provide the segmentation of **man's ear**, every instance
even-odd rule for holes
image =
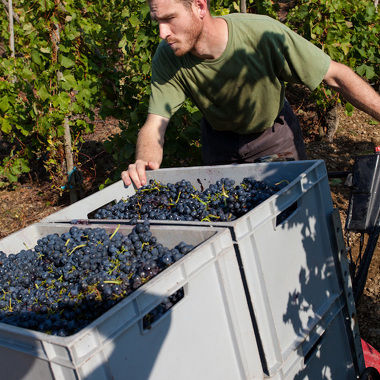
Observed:
[[[208,11],[207,2],[207,0],[194,0],[194,2],[193,4],[195,8],[196,12],[202,20],[203,20],[205,16]]]

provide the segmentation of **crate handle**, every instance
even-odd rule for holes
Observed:
[[[155,325],[169,312],[171,308],[183,299],[185,295],[184,288],[183,286],[169,296],[165,298],[162,302],[147,313],[143,316],[142,321],[142,325],[143,331],[149,330]]]
[[[290,218],[296,213],[299,208],[298,205],[298,201],[296,201],[289,206],[279,214],[277,215],[276,220],[276,227],[281,224],[285,222],[286,220]]]

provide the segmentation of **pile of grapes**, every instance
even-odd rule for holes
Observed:
[[[114,205],[109,205],[98,210],[94,215],[94,219],[130,219],[135,221],[139,219],[182,221],[215,221],[228,222],[237,219],[261,203],[287,185],[287,180],[271,187],[262,181],[258,181],[251,178],[244,178],[240,184],[236,185],[233,179],[223,178],[203,191],[197,191],[190,181],[182,180],[174,184],[165,184],[152,180],[146,185],[137,190],[135,194],[125,200],[123,199]]]
[[[116,230],[111,236],[102,228],[79,228],[73,225],[69,231],[62,234],[51,234],[39,239],[35,248],[8,255],[0,251],[0,322],[59,336],[67,336],[76,333],[112,307],[150,279],[192,250],[193,246],[184,242],[171,249],[158,242],[156,237],[152,235],[149,222],[146,220],[133,226],[132,231],[126,236]],[[178,295],[173,295],[155,309],[144,319],[144,325],[149,325],[172,305],[176,298],[181,297],[181,291]]]

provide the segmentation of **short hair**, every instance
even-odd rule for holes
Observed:
[[[193,5],[194,0],[174,0],[177,2],[181,3],[187,8],[191,8],[192,3]],[[210,0],[207,0],[207,8],[210,9]]]
[[[190,9],[194,1],[195,0],[175,0],[176,2],[181,3],[187,8]],[[210,9],[210,0],[207,0],[207,8]],[[147,0],[148,2],[149,4],[151,0]]]

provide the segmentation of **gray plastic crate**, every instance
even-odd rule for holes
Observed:
[[[0,323],[0,362],[2,378],[9,380],[34,379],[72,380],[76,379],[97,380],[196,379],[241,379],[262,378],[262,368],[243,288],[230,234],[226,229],[151,226],[151,231],[163,245],[173,247],[182,240],[194,245],[195,249],[145,284],[88,326],[73,336],[62,338]],[[25,246],[34,247],[38,238],[54,233],[61,234],[70,228],[69,224],[36,223],[0,241],[0,249],[8,253],[16,253]],[[143,330],[142,319],[147,313],[180,288],[184,290],[184,297],[148,329]],[[119,231],[125,234],[130,232],[132,226],[120,226]],[[117,226],[108,224],[104,228],[111,233]]]
[[[147,172],[147,179],[160,181],[165,184],[169,182],[174,183],[183,179],[189,180],[198,190],[206,189],[211,183],[215,183],[219,179],[227,177],[238,182],[242,181],[244,177],[252,177],[257,180],[264,181],[271,185],[286,179],[290,183],[289,187],[292,188],[300,182],[304,186],[308,186],[306,181],[317,181],[319,177],[324,175],[325,168],[323,160],[316,160],[312,161],[299,161],[249,164],[237,165],[212,166],[179,168],[161,169]],[[105,205],[115,203],[122,199],[125,199],[135,194],[135,188],[132,186],[126,187],[121,180],[59,211],[52,214],[41,220],[43,222],[51,221],[53,222],[83,219],[90,219],[96,210],[105,206]],[[278,198],[279,203],[277,207],[282,207],[281,201],[289,202],[289,194]],[[218,222],[218,226],[223,225],[227,226],[232,225],[228,222]]]
[[[311,349],[307,341],[315,339],[311,335],[330,311],[335,315],[343,312],[347,338],[350,342],[351,362],[357,371],[364,368],[361,346],[354,321],[355,309],[354,302],[350,292],[350,283],[342,269],[346,264],[346,258],[336,246],[336,233],[332,221],[333,207],[325,164],[322,160],[305,161],[166,169],[148,172],[148,179],[154,179],[166,183],[186,179],[199,189],[205,188],[221,178],[227,177],[239,182],[246,176],[272,184],[285,180],[289,182],[288,186],[242,217],[232,222],[151,222],[163,225],[175,225],[227,227],[230,231],[235,245],[236,254],[242,268],[242,278],[245,284],[248,303],[265,374],[270,377],[282,373],[285,367],[293,363],[295,352],[302,352],[307,357]],[[134,188],[125,188],[121,181],[45,219],[51,221],[78,219],[86,219],[92,212],[108,203],[134,194]],[[292,207],[292,213],[286,220],[278,224],[278,215]]]
[[[361,369],[355,368],[355,362],[352,358],[352,344],[345,328],[345,314],[341,311],[337,314],[332,312],[325,315],[323,322],[316,326],[306,339],[305,343],[292,353],[292,356],[283,364],[278,372],[269,378],[274,379],[311,380],[318,379],[328,379],[335,380],[354,379],[359,378],[359,374],[363,372],[364,366]]]

